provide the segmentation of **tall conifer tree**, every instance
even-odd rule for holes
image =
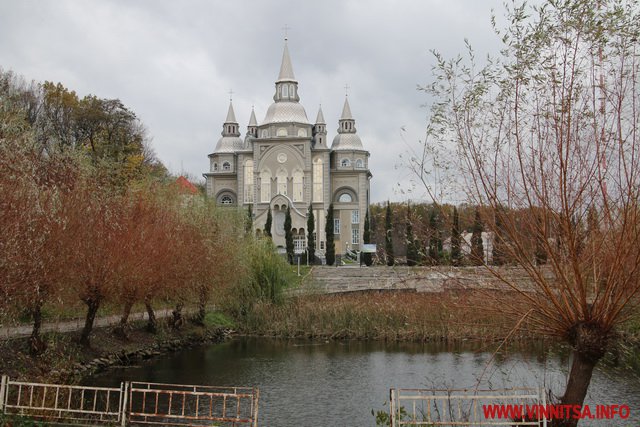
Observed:
[[[388,266],[393,266],[395,262],[392,237],[393,237],[392,216],[392,212],[389,201],[387,203],[385,222],[385,242],[386,262]]]
[[[269,206],[267,217],[265,224],[265,228],[264,231],[265,235],[266,235],[271,238],[272,236],[272,216],[271,209]]]
[[[334,232],[334,215],[333,204],[330,204],[327,212],[325,228],[326,240],[326,265],[333,265],[335,262],[335,255]]]
[[[475,212],[475,216],[472,230],[471,243],[471,259],[474,265],[482,265],[484,262],[484,250],[482,238],[482,234],[484,227],[481,219],[480,214],[479,208],[476,207]]]
[[[458,212],[457,207],[454,206],[453,215],[453,223],[451,233],[451,261],[454,266],[460,266],[462,258],[461,247],[461,237],[459,223],[459,216]]]
[[[287,257],[290,263],[293,263],[294,259],[294,245],[292,231],[292,221],[291,217],[290,206],[287,206],[287,209],[284,224],[285,237],[286,249]]]
[[[407,206],[407,214],[405,232],[405,237],[407,248],[407,266],[415,266],[418,262],[418,252],[417,243],[415,237],[413,233],[412,224],[411,207],[409,203]]]
[[[371,223],[369,215],[369,210],[367,209],[365,217],[364,229],[363,240],[364,244],[369,244],[371,239]],[[371,253],[362,253],[363,261],[367,266],[371,266],[373,261]]]
[[[313,211],[311,203],[309,206],[307,218],[307,229],[308,233],[307,238],[307,259],[308,263],[313,264],[315,257],[315,246],[316,244],[314,235],[315,227],[315,220]]]

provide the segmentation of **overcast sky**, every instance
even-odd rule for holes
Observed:
[[[409,196],[397,190],[410,187],[411,176],[402,166],[399,156],[423,139],[428,110],[421,106],[430,100],[416,88],[431,81],[432,48],[449,57],[464,51],[464,38],[468,38],[480,55],[495,53],[500,45],[490,26],[491,9],[502,17],[502,0],[434,0],[388,1],[370,0],[264,1],[162,1],[0,0],[0,66],[34,80],[61,82],[81,96],[91,93],[103,98],[119,98],[140,117],[153,139],[152,145],[161,161],[174,173],[184,172],[202,181],[202,173],[208,171],[208,157],[220,136],[232,88],[236,116],[244,134],[253,104],[260,123],[272,98],[281,60],[285,25],[289,27],[289,47],[301,99],[310,121],[315,121],[318,105],[322,104],[330,142],[335,135],[345,93],[344,85],[348,83],[350,104],[364,147],[371,152],[372,201],[419,199],[420,191]]]

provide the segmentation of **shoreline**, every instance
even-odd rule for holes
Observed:
[[[489,349],[501,346],[504,351],[520,346],[540,343],[561,344],[559,340],[539,335],[524,327],[509,335],[512,325],[498,312],[477,309],[473,293],[454,292],[446,296],[442,294],[410,294],[400,293],[292,296],[280,305],[259,303],[243,318],[233,321],[221,312],[209,312],[204,327],[187,321],[181,329],[174,330],[161,320],[157,333],[153,334],[146,331],[145,322],[138,320],[131,322],[127,340],[116,336],[110,326],[96,328],[92,335],[92,346],[87,348],[78,344],[77,331],[51,332],[42,335],[49,346],[41,356],[31,357],[26,351],[28,338],[16,338],[0,341],[0,351],[4,356],[0,362],[0,373],[18,379],[68,383],[76,383],[93,374],[106,371],[113,367],[128,365],[203,344],[221,343],[233,337],[255,337],[279,339],[300,339],[312,342],[353,340],[358,341],[437,343],[452,345],[478,344]],[[640,353],[640,335],[635,322],[620,330],[618,343],[608,350],[614,360],[628,353]],[[633,369],[640,369],[640,364],[632,363]]]

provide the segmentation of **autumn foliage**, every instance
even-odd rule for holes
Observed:
[[[29,349],[36,355],[46,347],[40,333],[44,310],[51,305],[61,306],[81,301],[86,310],[84,327],[79,340],[88,346],[96,317],[105,304],[122,307],[122,317],[116,332],[126,338],[129,318],[134,303],[144,305],[149,316],[148,330],[156,331],[155,305],[175,307],[173,325],[179,327],[183,320],[182,308],[188,305],[198,308],[197,320],[202,321],[215,291],[234,284],[242,275],[234,274],[244,234],[244,223],[239,215],[217,209],[197,194],[186,193],[162,172],[163,168],[146,146],[145,132],[133,114],[117,100],[105,100],[90,96],[81,99],[60,85],[25,83],[12,74],[0,71],[0,262],[0,323],[5,324],[27,316],[34,322]]]

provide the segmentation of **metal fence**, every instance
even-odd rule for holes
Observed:
[[[258,427],[258,416],[259,390],[255,388],[235,387],[211,387],[205,386],[131,382],[121,383],[119,388],[34,383],[15,381],[3,375],[0,384],[0,411],[7,416],[23,416],[50,424],[79,425],[91,426],[102,425],[183,425],[198,426],[205,425]]]
[[[122,422],[125,392],[124,385],[118,388],[79,386],[36,383],[13,381],[7,376],[2,376],[0,387],[0,410],[7,415],[27,416],[33,419],[46,421],[50,423],[72,423],[78,425],[111,425]]]
[[[195,386],[155,383],[131,382],[129,389],[129,420],[133,424],[174,425],[209,425],[213,422],[220,426],[244,426],[257,427],[259,392],[258,388]]]
[[[391,388],[390,393],[390,413],[391,427],[414,426],[529,426],[547,427],[547,420],[543,417],[536,416],[531,419],[525,409],[518,416],[512,412],[491,415],[486,412],[486,407],[509,406],[522,409],[528,406],[545,406],[545,395],[538,390],[530,388],[521,388],[490,390],[462,389],[401,389]]]

